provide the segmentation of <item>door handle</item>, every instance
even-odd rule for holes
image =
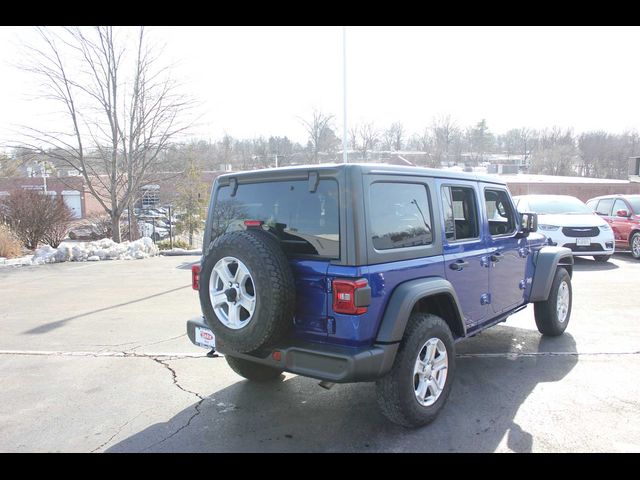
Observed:
[[[502,253],[498,252],[494,252],[490,257],[492,262],[499,262],[504,256]]]
[[[450,269],[458,271],[462,270],[463,268],[468,266],[469,264],[467,261],[460,259],[455,262],[450,264]]]

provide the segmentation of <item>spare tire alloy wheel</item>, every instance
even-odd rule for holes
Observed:
[[[272,347],[286,336],[293,328],[295,301],[295,283],[291,268],[276,236],[267,232],[253,229],[227,233],[217,238],[209,247],[202,263],[199,294],[202,310],[206,322],[212,330],[219,345],[227,349],[227,353],[249,353]]]
[[[224,326],[236,330],[243,328],[252,320],[256,305],[256,294],[254,281],[248,269],[243,262],[236,258],[231,256],[220,259],[214,266],[210,277],[209,288],[211,304],[216,315]]]

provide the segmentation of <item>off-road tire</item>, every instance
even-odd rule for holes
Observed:
[[[199,292],[201,307],[206,321],[222,345],[240,353],[248,353],[263,348],[267,348],[280,340],[292,329],[295,304],[295,285],[292,271],[277,238],[267,232],[257,229],[227,233],[217,238],[206,251],[200,277],[200,287]],[[209,293],[209,283],[213,268],[220,259],[229,256],[234,257],[242,262],[250,272],[254,284],[256,301],[253,317],[249,323],[240,329],[233,329],[226,326],[220,321],[214,311]]]
[[[603,263],[608,262],[611,257],[611,255],[597,255],[593,257],[596,262],[598,262]]]
[[[455,350],[453,337],[450,329],[443,319],[433,314],[414,313],[410,317],[391,370],[383,377],[376,382],[378,404],[383,415],[396,424],[411,428],[426,425],[433,421],[445,404],[450,392],[455,373]],[[439,338],[443,343],[447,351],[448,369],[445,385],[435,403],[429,406],[424,406],[419,403],[415,395],[414,374],[414,367],[419,354],[426,341],[432,338]]]
[[[235,357],[227,355],[224,357],[231,369],[239,375],[251,381],[260,382],[265,382],[279,380],[283,371],[283,370]]]
[[[570,319],[572,304],[572,294],[571,279],[566,269],[559,267],[556,271],[549,295],[547,301],[537,302],[534,305],[534,314],[537,327],[540,333],[547,336],[560,336],[566,329]],[[563,282],[567,283],[569,295],[569,305],[564,322],[559,319],[557,310],[559,290]]]

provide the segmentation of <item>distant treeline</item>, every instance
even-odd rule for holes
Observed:
[[[396,122],[385,128],[379,128],[371,123],[360,124],[348,131],[349,158],[353,161],[368,161],[386,158],[394,152],[423,152],[423,155],[411,155],[412,161],[420,165],[437,167],[443,165],[477,165],[499,155],[503,157],[516,159],[532,173],[622,179],[627,178],[629,157],[640,155],[640,136],[636,130],[616,133],[591,131],[578,134],[569,129],[554,127],[537,130],[526,128],[514,128],[502,134],[493,134],[484,119],[472,126],[462,128],[449,116],[441,116],[433,119],[422,133],[408,133],[401,122]],[[292,141],[286,136],[259,137],[247,139],[234,138],[228,135],[214,141],[194,140],[184,143],[170,145],[151,169],[157,171],[183,171],[188,162],[193,162],[202,170],[232,169],[236,170],[269,167],[306,163],[342,162],[342,141],[337,134],[333,116],[314,111],[312,118],[301,121],[309,134],[306,145]],[[0,177],[15,169],[20,152],[0,158]]]

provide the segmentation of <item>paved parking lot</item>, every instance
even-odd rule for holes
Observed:
[[[197,257],[162,257],[145,260],[63,264],[0,269],[0,452],[42,451],[119,452],[158,451],[289,451],[494,452],[640,451],[640,328],[638,322],[639,263],[623,252],[604,265],[588,259],[577,259],[573,281],[574,302],[571,320],[565,336],[544,340],[535,329],[532,306],[507,321],[459,344],[457,378],[447,405],[433,425],[412,431],[388,423],[377,410],[374,384],[338,385],[327,392],[314,380],[287,374],[281,383],[263,385],[250,383],[231,372],[223,358],[205,358],[205,351],[192,345],[184,333],[186,319],[200,313],[197,297],[190,287],[190,265]]]

